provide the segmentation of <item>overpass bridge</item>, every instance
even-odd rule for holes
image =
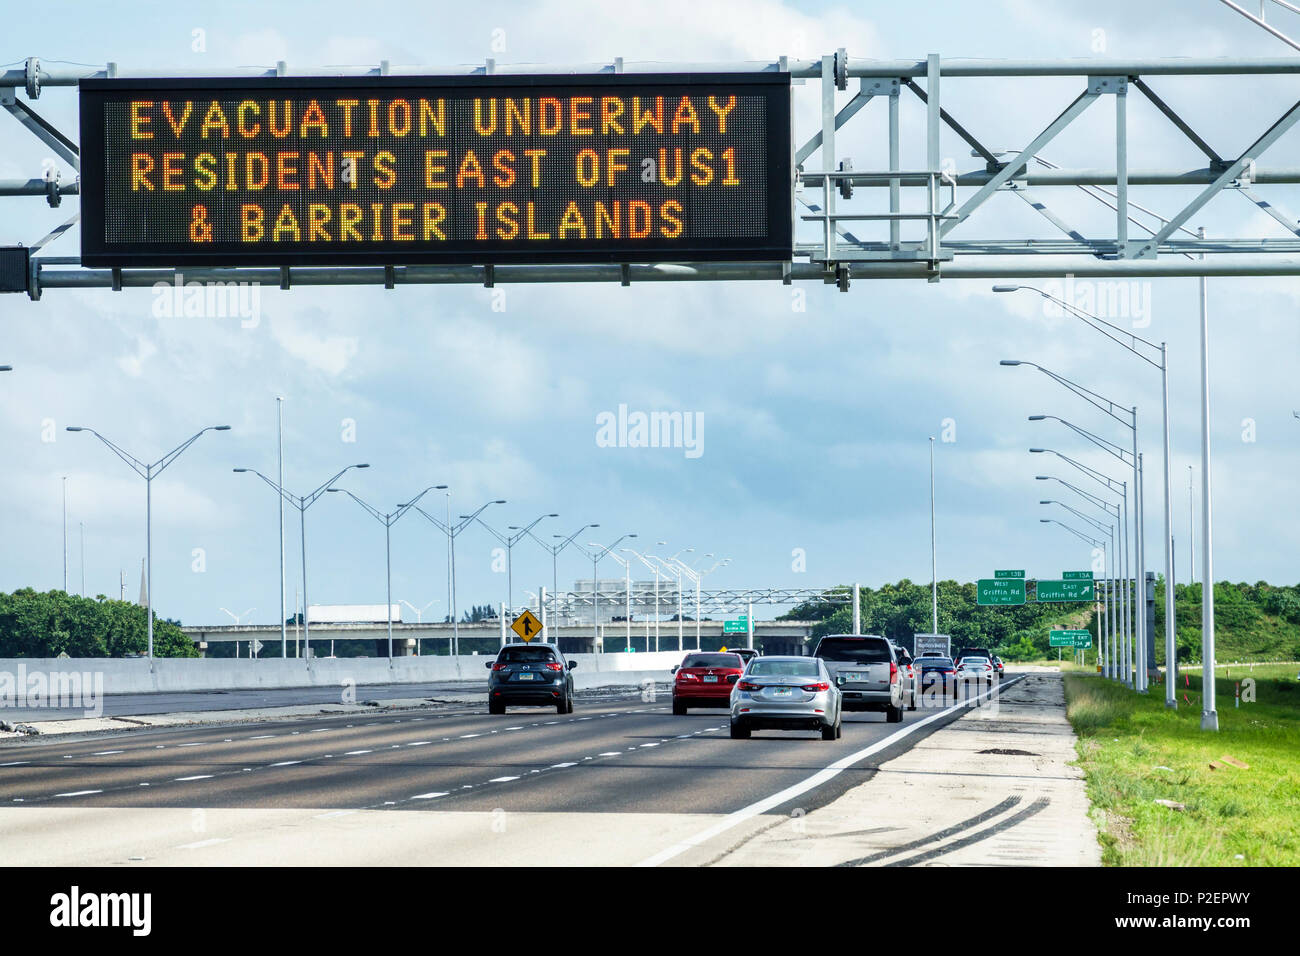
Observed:
[[[745,646],[748,634],[724,634],[722,620],[698,621],[698,646],[695,621],[682,621],[680,640],[677,622],[632,622],[630,631],[625,621],[599,625],[598,634],[590,624],[547,626],[544,638],[557,642],[565,653],[624,652],[629,643],[636,652],[716,649],[722,646]],[[514,636],[499,620],[453,625],[448,622],[392,623],[393,656],[448,655],[458,634],[461,653],[492,653]],[[181,630],[195,642],[204,657],[219,644],[236,644],[236,656],[248,656],[247,644],[260,640],[264,653],[279,654],[280,625],[239,625],[183,626]],[[388,626],[384,623],[313,623],[310,627],[310,642],[314,656],[327,657],[336,642],[361,640],[373,644],[373,656],[387,657]],[[754,621],[753,645],[767,653],[807,654],[815,621]],[[289,657],[306,656],[306,641],[301,629],[289,628],[287,637]]]

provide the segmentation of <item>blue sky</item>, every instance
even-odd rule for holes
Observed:
[[[1030,370],[998,368],[999,358],[1031,359],[1142,408],[1148,466],[1149,565],[1159,570],[1158,379],[1083,325],[1045,314],[1036,298],[992,295],[988,282],[856,281],[849,293],[803,284],[804,312],[780,283],[516,286],[494,289],[443,287],[264,290],[255,328],[232,318],[155,318],[150,290],[50,290],[39,304],[14,295],[0,299],[0,360],[17,368],[0,378],[0,589],[61,585],[61,477],[69,476],[69,588],[80,588],[77,526],[84,523],[86,591],[116,595],[121,570],[135,595],[144,548],[144,484],[90,436],[65,434],[66,424],[91,425],[141,457],[155,458],[206,424],[231,423],[233,432],[206,436],[154,485],[155,596],[160,613],[192,623],[224,622],[223,606],[269,624],[279,612],[274,493],[233,466],[275,471],[275,395],[285,395],[286,485],[308,491],[350,462],[369,461],[345,486],[385,509],[429,484],[449,483],[457,513],[496,497],[509,500],[484,514],[499,528],[558,511],[537,529],[546,536],[598,521],[600,542],[632,530],[652,550],[693,549],[733,559],[708,580],[719,586],[807,586],[929,578],[928,436],[955,437],[937,445],[939,576],[967,580],[1010,566],[1045,577],[1090,563],[1087,549],[1057,528],[1039,525],[1042,464],[1025,450],[1043,443],[1101,467],[1106,464],[1057,424],[1026,422],[1028,413],[1055,413],[1120,440],[1104,418]],[[856,57],[1089,57],[1100,42],[1107,57],[1284,56],[1288,49],[1217,2],[1038,2],[799,4],[667,0],[639,7],[586,3],[435,5],[355,3],[185,5],[51,3],[9,11],[0,64],[30,56],[139,70],[220,69],[286,60],[294,73],[336,64],[584,63],[610,60],[715,61],[819,55],[844,45]],[[1211,280],[1216,577],[1295,583],[1300,511],[1293,506],[1300,453],[1297,280]],[[1171,343],[1175,522],[1180,578],[1187,574],[1188,463],[1200,463],[1195,279],[1150,280],[1148,337]],[[307,516],[312,602],[383,602],[383,527],[342,496],[327,496]],[[1158,88],[1225,154],[1241,148],[1298,97],[1295,82],[1229,78],[1162,82]],[[1070,102],[1077,80],[950,85],[948,107],[990,145],[1014,146]],[[447,596],[443,538],[412,514],[393,530],[394,596],[443,614]],[[595,420],[620,406],[702,415],[703,455],[690,459],[679,449],[599,447]],[[492,571],[494,539],[473,528],[459,540],[459,604],[504,600],[506,575]],[[1203,157],[1134,103],[1132,166],[1200,166]],[[1061,165],[1109,167],[1109,112],[1099,107],[1047,153]],[[3,199],[0,242],[34,242],[76,207]],[[1214,235],[1283,234],[1243,200],[1221,196],[1200,218]],[[39,176],[45,149],[1,116],[0,178]],[[1050,235],[1045,224],[1011,197],[1002,197],[971,235]],[[860,169],[882,161],[880,103],[839,144]],[[529,540],[515,548],[515,599],[551,579],[550,557]],[[47,90],[35,107],[67,132],[76,131],[76,95],[67,88]],[[1061,190],[1059,209],[1088,232],[1107,229],[1106,209]],[[913,103],[904,116],[905,164],[924,164],[922,116]],[[560,584],[591,572],[572,550],[561,557]],[[815,90],[797,90],[797,129],[806,137]],[[943,147],[961,170],[976,166],[962,143],[947,135]],[[297,524],[288,524],[290,592],[297,584]],[[1274,151],[1271,162],[1293,166],[1294,131]],[[1296,188],[1269,188],[1283,208],[1300,209]],[[1171,206],[1174,195],[1134,191],[1135,200]],[[48,252],[75,254],[75,229]],[[806,554],[806,571],[793,569],[795,548]]]

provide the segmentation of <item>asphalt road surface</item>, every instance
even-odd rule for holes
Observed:
[[[513,708],[501,716],[487,715],[484,706],[454,705],[441,710],[370,716],[329,717],[145,730],[54,739],[27,738],[0,745],[0,847],[19,849],[18,842],[35,839],[34,830],[58,830],[50,811],[123,812],[148,809],[371,811],[378,812],[398,810],[455,815],[468,813],[729,815],[761,803],[761,813],[788,814],[794,806],[810,812],[871,777],[876,767],[962,714],[961,707],[908,711],[902,724],[887,724],[882,713],[845,713],[842,740],[824,742],[816,732],[756,732],[750,741],[730,740],[726,709],[693,710],[686,716],[673,716],[668,696],[649,703],[634,695],[615,700],[579,696],[574,715],[557,715],[552,708]]]

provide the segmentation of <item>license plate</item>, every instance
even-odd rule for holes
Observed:
[[[517,678],[520,680],[534,680],[536,675],[530,672],[517,674]]]
[[[703,682],[708,683],[718,683],[718,676],[709,676],[707,675],[703,677]]]
[[[847,680],[853,682],[864,682],[868,679],[868,675],[864,673],[850,672],[847,675]]]
[[[785,697],[792,696],[793,692],[793,688],[784,687],[774,688],[774,696],[781,697]]]

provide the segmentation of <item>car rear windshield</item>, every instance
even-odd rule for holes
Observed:
[[[729,668],[738,669],[742,667],[742,662],[739,654],[727,653],[688,654],[681,667],[688,668]]]
[[[747,676],[764,677],[817,677],[820,673],[817,661],[813,659],[797,661],[789,660],[766,660],[759,657],[750,664]]]
[[[824,638],[819,642],[816,652],[816,656],[829,661],[863,663],[885,663],[891,660],[889,645],[883,638],[876,639],[864,638]]]
[[[501,650],[498,659],[499,663],[541,663],[556,661],[555,653],[550,648],[530,647],[508,647]]]
[[[942,667],[952,667],[953,663],[950,659],[938,657],[926,657],[918,659],[918,663],[925,667],[931,666]]]

